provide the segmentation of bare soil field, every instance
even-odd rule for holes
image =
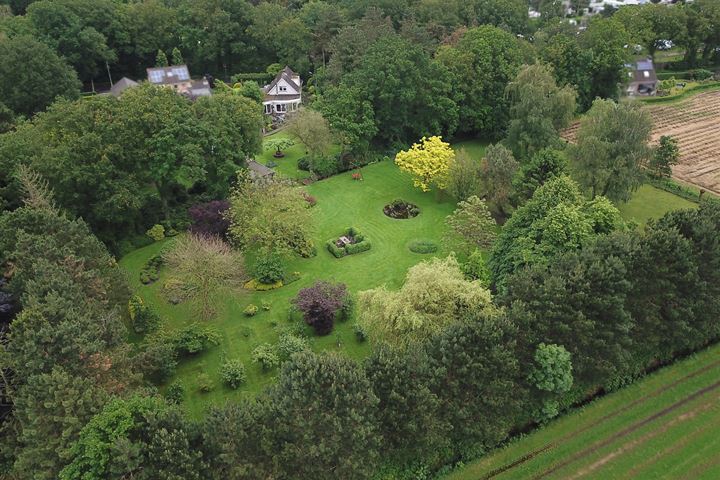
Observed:
[[[678,141],[680,152],[680,163],[673,168],[673,176],[680,181],[720,194],[720,89],[702,93],[681,101],[671,103],[652,105],[645,107],[651,112],[654,122],[651,141],[656,144],[661,136],[670,135]],[[563,133],[563,139],[573,142],[580,123],[576,122]]]

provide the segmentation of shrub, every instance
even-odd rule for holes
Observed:
[[[253,304],[249,304],[243,311],[244,315],[248,317],[251,317],[257,314],[258,310],[257,306]]]
[[[176,382],[168,386],[165,397],[169,403],[174,404],[180,404],[183,400],[185,392],[184,386],[180,382]]]
[[[220,336],[215,328],[207,326],[203,326],[197,323],[193,323],[176,332],[173,337],[172,341],[175,347],[176,351],[179,355],[190,355],[198,353],[211,347],[219,344],[220,340]]]
[[[303,196],[304,200],[308,203],[308,207],[314,207],[317,203],[317,199],[313,196],[303,192]]]
[[[438,249],[438,245],[431,240],[426,240],[415,240],[410,243],[408,247],[411,252],[420,254],[424,254],[435,253]]]
[[[267,291],[276,289],[281,287],[284,285],[283,281],[279,281],[270,284],[266,284],[262,283],[255,279],[252,279],[244,284],[244,288],[249,290],[260,291]]]
[[[302,275],[297,271],[287,273],[282,282],[285,286],[286,285],[290,284],[300,279]]]
[[[353,326],[353,330],[357,341],[359,342],[363,342],[367,340],[367,334],[364,328],[361,324],[357,323],[356,322]]]
[[[480,251],[476,249],[468,258],[466,262],[461,265],[461,269],[466,277],[471,280],[478,280],[483,286],[488,287],[490,284],[490,272]]]
[[[191,207],[188,211],[191,220],[190,231],[197,234],[208,235],[216,235],[224,238],[229,228],[230,223],[225,214],[231,205],[228,200],[215,200],[209,202],[198,204]]]
[[[338,172],[338,163],[336,157],[328,155],[320,155],[313,157],[310,161],[310,170],[321,178],[325,178],[335,174]]]
[[[177,350],[174,342],[164,337],[158,336],[144,344],[140,353],[133,358],[133,362],[137,370],[143,373],[146,378],[156,383],[162,383],[174,375],[177,365]]]
[[[147,260],[140,273],[140,281],[146,285],[158,280],[159,277],[158,272],[164,261],[163,253],[161,252],[151,257]]]
[[[262,300],[261,303],[261,308],[265,311],[269,311],[271,308],[271,304],[268,302],[264,300]]]
[[[273,346],[267,343],[258,345],[251,353],[253,363],[258,363],[265,372],[269,371],[279,365],[279,358]]]
[[[328,250],[331,254],[337,258],[341,258],[347,254],[345,247],[338,247],[336,244],[336,239],[332,239],[327,241],[326,245]]]
[[[133,330],[137,333],[149,333],[157,330],[160,323],[160,320],[158,316],[149,306],[145,304],[140,296],[135,295],[130,298],[128,304],[128,308]]]
[[[308,339],[288,333],[285,333],[280,336],[277,346],[277,353],[280,361],[286,361],[294,354],[311,349],[307,340]]]
[[[267,284],[273,284],[283,279],[285,272],[281,259],[277,254],[271,252],[259,256],[256,260],[253,268],[254,276],[260,283]]]
[[[366,239],[361,242],[357,243],[351,244],[346,245],[345,249],[348,255],[359,253],[370,250],[372,246],[370,241]]]
[[[198,387],[199,391],[203,393],[207,393],[211,392],[214,388],[214,384],[208,374],[204,373],[200,373],[197,378],[198,382]]]
[[[297,167],[299,170],[306,171],[310,172],[310,159],[307,157],[301,157],[297,162]]]
[[[220,370],[220,377],[224,384],[233,389],[237,389],[242,384],[246,382],[246,372],[243,364],[240,360],[234,359],[232,360],[228,360],[223,363]]]
[[[344,284],[333,284],[319,281],[312,286],[299,291],[297,297],[291,302],[303,313],[303,317],[306,323],[314,328],[318,335],[328,335],[332,330],[335,317],[338,311],[343,305],[347,296],[347,290]]]
[[[159,241],[165,238],[165,229],[161,224],[156,224],[148,230],[147,229],[146,235],[156,241]]]
[[[350,319],[352,315],[354,310],[355,304],[353,297],[348,293],[345,297],[342,305],[340,308],[338,316],[339,320],[344,321]]]

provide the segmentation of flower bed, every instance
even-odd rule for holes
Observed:
[[[383,210],[385,215],[395,219],[406,219],[415,217],[421,212],[417,205],[398,199],[389,204],[385,205]]]
[[[359,230],[353,227],[348,227],[340,237],[334,239],[328,240],[326,244],[329,252],[337,258],[341,258],[345,256],[363,252],[369,250],[371,247],[371,241],[363,235]]]

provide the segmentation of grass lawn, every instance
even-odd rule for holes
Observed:
[[[196,357],[181,360],[176,378],[184,384],[186,391],[185,407],[190,414],[198,415],[210,404],[220,404],[226,400],[257,393],[273,379],[275,372],[265,374],[251,362],[250,354],[257,344],[266,342],[275,343],[280,333],[290,326],[287,316],[290,301],[300,289],[320,280],[344,282],[353,293],[385,284],[392,288],[399,287],[409,267],[431,256],[411,253],[407,246],[414,239],[429,239],[440,242],[444,226],[444,217],[454,210],[454,202],[448,198],[437,198],[436,193],[423,193],[412,187],[411,179],[390,162],[382,162],[363,168],[364,181],[353,181],[349,172],[303,187],[319,201],[312,211],[316,223],[313,237],[318,247],[318,255],[310,259],[297,258],[290,262],[288,270],[301,272],[300,280],[277,290],[268,292],[226,292],[218,302],[218,314],[211,322],[222,334],[222,344]],[[138,293],[157,310],[166,323],[166,328],[176,328],[193,321],[195,317],[189,305],[170,305],[161,295],[161,286],[167,275],[167,269],[161,269],[161,280],[152,285],[144,286],[139,283],[139,272],[146,260],[162,248],[168,240],[134,251],[119,262],[129,273],[129,280]],[[370,352],[370,344],[355,341],[351,320],[337,325],[334,332],[324,337],[310,336],[314,350],[340,350],[352,358],[361,359]],[[326,240],[338,236],[348,226],[358,227],[373,243],[370,251],[338,259],[334,258],[324,247]],[[230,358],[238,358],[245,364],[248,375],[248,382],[235,392],[220,385],[218,372],[223,354]],[[384,205],[399,198],[418,204],[422,213],[413,219],[397,220],[386,217],[382,211]],[[216,383],[215,391],[205,394],[198,393],[197,375],[206,372]],[[242,311],[250,302],[259,305],[264,300],[272,305],[270,312],[261,311],[251,319],[243,316]],[[447,254],[441,249],[435,255]]]
[[[718,399],[720,368],[720,345],[716,345],[692,357],[665,368],[628,387],[599,399],[581,409],[569,414],[489,455],[448,475],[447,480],[554,478],[632,479],[637,478],[720,478],[720,466],[716,453],[720,445],[717,430],[720,426],[720,403]]]
[[[624,219],[634,221],[641,225],[645,225],[650,219],[658,219],[670,211],[693,208],[697,208],[697,204],[689,201],[678,196],[647,184],[641,186],[638,190],[628,202],[619,204],[618,207]]]
[[[272,149],[266,149],[260,154],[256,156],[256,161],[266,165],[270,162],[277,164],[272,168],[282,175],[294,179],[301,180],[310,176],[309,172],[297,169],[297,160],[307,155],[305,148],[300,142],[295,140],[295,144],[288,149],[284,150],[285,156],[279,159],[272,155],[276,152]],[[287,138],[294,139],[290,134],[281,131],[266,137],[266,140]],[[340,146],[336,145],[331,148],[331,153],[336,154],[340,152]]]

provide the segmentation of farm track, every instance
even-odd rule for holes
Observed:
[[[651,143],[656,144],[662,135],[669,135],[677,140],[680,151],[680,163],[673,167],[673,176],[682,181],[720,195],[720,91],[708,91],[676,103],[661,105],[650,105],[646,107],[653,117],[654,125],[651,135]],[[576,122],[563,132],[562,138],[574,143],[580,123]]]
[[[663,394],[667,391],[715,368],[720,366],[720,359],[713,362],[658,388],[652,392],[624,405],[581,428],[565,435],[555,442],[549,443],[523,456],[492,471],[481,477],[482,480],[489,480],[531,460],[541,454],[552,450],[611,419],[628,411],[635,407]],[[580,452],[566,461],[534,478],[542,478],[579,459],[581,454],[590,455],[589,447]],[[604,442],[610,443],[620,437],[615,434]],[[687,403],[692,400],[687,397],[679,402]],[[720,381],[710,387],[720,388]],[[632,433],[626,429],[619,433]],[[598,446],[594,451],[602,446]]]

